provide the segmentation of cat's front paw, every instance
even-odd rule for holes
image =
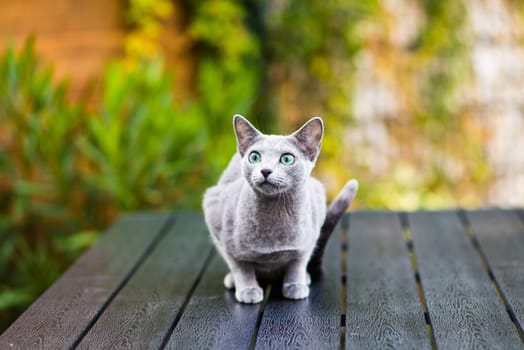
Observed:
[[[224,280],[224,284],[227,289],[233,289],[235,285],[234,284],[234,280],[232,275],[233,274],[229,272],[225,277]]]
[[[258,287],[254,287],[250,288],[246,288],[241,290],[237,290],[235,294],[235,296],[238,302],[252,304],[258,303],[262,302],[263,298],[263,292],[262,288]]]
[[[292,283],[284,283],[282,291],[284,297],[290,299],[303,299],[308,297],[309,295],[309,288],[306,284]]]

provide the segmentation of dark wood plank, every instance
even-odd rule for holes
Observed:
[[[364,349],[405,348],[418,349],[430,349],[431,345],[427,331],[421,302],[418,295],[414,273],[403,236],[399,216],[393,213],[367,212],[351,213],[348,237],[347,280],[347,308],[346,345],[351,348]]]
[[[256,343],[256,349],[323,349],[338,348],[340,340],[341,298],[341,228],[338,224],[327,246],[323,262],[324,266],[324,273],[321,279],[312,283],[310,295],[307,299],[296,301],[284,299],[281,295],[281,285],[273,285],[271,295],[265,307],[262,321],[259,330]]]
[[[0,336],[0,349],[60,349],[70,347],[84,330],[88,324],[92,320],[139,260],[148,247],[152,243],[168,220],[168,216],[154,214],[124,216],[102,236],[98,243],[89,250],[19,318]]]
[[[211,250],[211,245],[202,214],[193,214],[185,213],[178,215],[175,224],[155,250],[118,295],[79,345],[79,349],[126,348],[146,349],[159,347],[184,304],[186,298],[203,267],[205,261]]]
[[[442,349],[476,348],[493,349],[522,349],[522,344],[483,266],[480,258],[475,250],[458,217],[455,212],[422,212],[409,214],[409,223],[412,233],[415,252],[432,328],[437,346]]]
[[[515,211],[518,216],[523,223],[524,223],[524,209],[518,209]]]
[[[485,255],[496,280],[519,323],[521,328],[524,326],[524,224],[514,211],[488,210],[467,212],[467,217]]]
[[[249,305],[237,303],[234,297],[234,293],[225,289],[222,281],[228,269],[221,257],[216,252],[211,262],[187,307],[180,321],[174,331],[167,345],[167,349],[247,349],[254,331],[259,311],[260,305]]]

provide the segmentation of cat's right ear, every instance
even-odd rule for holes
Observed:
[[[252,145],[261,134],[249,121],[242,116],[237,114],[233,118],[233,124],[236,137],[237,141],[237,148],[239,153],[243,157],[248,148]]]

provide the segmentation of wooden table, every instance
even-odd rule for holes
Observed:
[[[234,301],[233,293],[225,290],[221,282],[227,268],[213,248],[201,214],[189,213],[165,214],[135,214],[124,216],[0,337],[0,349],[93,349],[116,348],[157,349],[244,349],[248,348],[273,349],[332,349],[343,348],[456,349],[461,348],[524,349],[524,212],[520,210],[483,210],[470,212],[450,211],[405,213],[361,211],[346,215],[329,244],[324,263],[325,277],[313,284],[311,296],[307,300],[291,301],[282,299],[279,285],[267,286],[264,302],[258,305],[241,305]]]

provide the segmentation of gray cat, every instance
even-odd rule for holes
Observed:
[[[225,288],[234,288],[237,301],[244,303],[260,303],[263,299],[263,291],[257,281],[257,273],[278,272],[283,274],[282,294],[287,298],[300,300],[309,296],[310,274],[319,274],[323,251],[329,237],[340,217],[348,207],[358,188],[357,180],[350,180],[327,210],[324,186],[310,175],[319,153],[323,134],[323,123],[321,118],[312,118],[291,136],[263,135],[239,114],[233,120],[238,149],[216,185],[205,191],[203,203],[205,220],[217,249],[226,262],[230,270],[224,280]]]

